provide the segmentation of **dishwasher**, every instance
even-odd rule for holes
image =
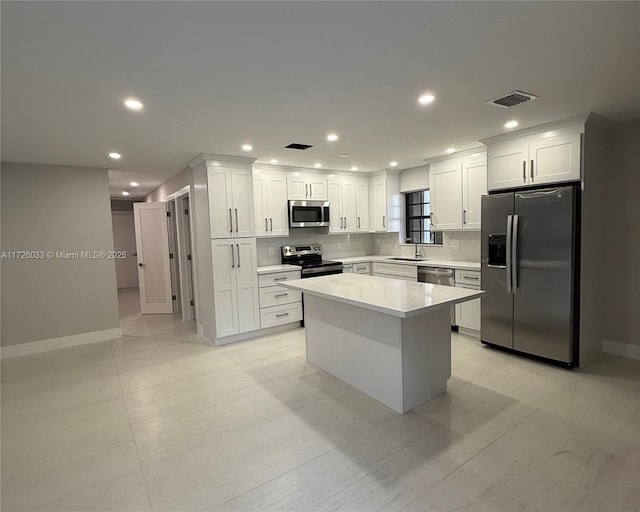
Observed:
[[[455,273],[453,269],[447,268],[418,267],[418,282],[428,283],[447,286],[455,286]],[[456,327],[455,310],[455,306],[451,306],[450,310],[451,326]]]

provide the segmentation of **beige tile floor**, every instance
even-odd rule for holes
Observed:
[[[83,511],[198,511],[221,510],[290,511],[325,510],[448,511],[453,510],[640,511],[640,362],[611,357],[584,371],[567,371],[494,351],[463,335],[452,336],[453,370],[448,393],[402,416],[305,362],[303,329],[232,345],[212,348],[197,338],[193,323],[184,323],[170,315],[141,317],[135,308],[135,294],[124,292],[121,304],[123,339],[2,361],[2,510]]]

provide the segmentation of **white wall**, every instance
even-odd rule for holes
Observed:
[[[430,187],[429,182],[429,164],[402,170],[400,174],[400,192],[408,192],[427,189]]]
[[[113,251],[113,239],[107,170],[94,168],[8,163],[2,163],[1,210],[2,208],[2,251]],[[58,259],[54,258],[33,260],[4,259],[1,263],[2,283],[2,347],[99,331],[119,329],[118,303],[114,259]]]
[[[608,143],[608,166],[606,178],[606,191],[602,195],[602,206],[599,212],[604,216],[606,228],[601,234],[601,243],[604,248],[604,262],[601,269],[603,278],[603,297],[602,306],[604,313],[604,339],[628,345],[630,352],[640,358],[640,119],[616,125],[611,132]]]

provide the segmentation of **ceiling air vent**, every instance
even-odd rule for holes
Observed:
[[[303,144],[297,143],[292,143],[284,147],[288,149],[305,150],[312,147],[312,145]]]
[[[502,96],[488,101],[485,103],[496,105],[505,108],[510,108],[537,98],[538,96],[518,90],[517,90]]]

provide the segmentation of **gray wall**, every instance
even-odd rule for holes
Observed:
[[[606,192],[603,196],[602,214],[606,217],[606,228],[602,234],[602,243],[605,249],[604,265],[602,270],[604,278],[603,288],[604,332],[605,339],[632,345],[640,346],[640,118],[632,121],[616,125],[610,133],[608,148],[608,170],[606,178]]]
[[[7,163],[2,163],[1,192],[2,251],[28,250],[39,251],[113,251],[113,241],[107,170],[93,168]],[[115,267],[114,261],[105,259],[79,260],[52,259],[40,260],[2,260],[2,342],[2,346],[6,346],[96,331],[118,328],[119,322]]]

